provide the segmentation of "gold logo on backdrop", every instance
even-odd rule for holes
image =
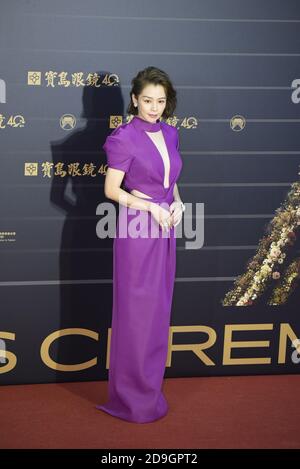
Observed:
[[[75,162],[67,164],[63,162],[58,162],[55,164],[52,162],[47,161],[39,163],[26,162],[24,168],[24,176],[38,176],[40,165],[40,173],[44,179],[45,178],[58,177],[63,178],[68,176],[73,177],[97,177],[97,174],[106,174],[107,164],[100,163],[97,167],[93,162],[88,162],[83,164],[80,162]]]
[[[20,127],[18,128],[24,127],[25,121],[24,117],[21,115],[14,115],[16,116],[11,115],[7,120],[7,117],[2,114],[0,114],[0,129],[4,129],[8,126],[15,128]]]
[[[123,120],[122,121],[122,116],[118,115],[112,115],[110,116],[110,120],[109,127],[111,128],[115,128],[122,124]]]
[[[245,128],[246,120],[242,115],[236,115],[232,117],[230,121],[230,126],[232,130],[236,131],[240,131],[244,129]]]
[[[88,86],[97,88],[103,86],[118,86],[120,81],[118,76],[115,74],[106,74],[102,76],[97,73],[91,72],[85,74],[84,72],[73,72],[59,71],[49,70],[43,74],[39,71],[27,71],[27,81],[28,85],[40,85],[42,84],[41,80],[43,79],[46,84],[46,87],[56,87],[54,86],[67,87],[71,86],[79,87],[83,87]]]
[[[76,123],[76,119],[74,115],[70,114],[64,114],[60,119],[60,127],[64,130],[71,130],[75,127]]]
[[[37,71],[28,71],[28,75],[27,80],[28,85],[34,85],[36,86],[41,85],[41,72]]]
[[[164,120],[160,117],[160,121],[165,121],[167,124],[177,128],[194,129],[198,127],[198,122],[197,118],[193,117],[194,116],[188,117],[180,118],[175,115],[174,115]],[[135,116],[131,114],[127,114],[125,119],[125,123],[127,124],[131,122],[131,121],[134,117]],[[111,118],[116,117],[118,116],[111,116]]]
[[[96,356],[89,360],[84,362],[73,364],[69,364],[59,363],[54,360],[50,355],[51,345],[57,340],[65,336],[75,336],[75,335],[87,337],[95,341],[99,341],[99,334],[91,330],[86,329],[82,328],[68,328],[55,331],[47,336],[41,344],[40,353],[41,358],[45,365],[54,370],[58,370],[64,372],[80,371],[91,368],[97,365],[98,357]]]
[[[177,123],[178,124],[180,119],[175,116],[171,116],[166,119],[166,123],[175,127],[177,127]]]
[[[186,129],[194,129],[198,127],[198,121],[196,117],[191,116],[189,117],[185,117],[181,119],[181,122],[180,127],[182,127]],[[175,116],[171,116],[173,117],[170,117],[165,121],[169,124],[176,127],[177,125],[180,121],[180,119]]]
[[[27,176],[37,176],[38,174],[38,163],[29,162],[25,162],[24,169],[24,175]]]

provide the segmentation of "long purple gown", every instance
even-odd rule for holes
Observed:
[[[113,247],[113,301],[108,390],[109,397],[107,403],[95,407],[114,416],[130,422],[143,423],[154,421],[166,415],[168,411],[168,405],[162,389],[168,349],[170,319],[176,264],[176,239],[174,227],[166,234],[148,211],[131,209],[121,204],[119,213]],[[182,162],[179,150],[179,141],[177,128],[162,121],[149,122],[135,115],[130,122],[120,125],[108,136],[103,147],[107,156],[108,166],[125,172],[124,187],[127,192],[135,189],[151,197],[152,202],[159,204],[166,202],[170,205],[174,199],[173,190],[182,168]],[[161,153],[146,132],[156,132],[161,130],[165,142],[170,162],[169,187],[164,187],[164,163]],[[142,223],[141,237],[120,237],[120,228],[126,231],[131,220],[142,213],[148,221],[147,227]],[[151,236],[150,217],[159,231],[159,236]]]

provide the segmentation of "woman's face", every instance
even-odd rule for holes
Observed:
[[[133,97],[133,103],[138,105],[138,116],[147,121],[153,123],[162,116],[163,113],[166,106],[167,99],[164,87],[161,85],[147,84],[143,89],[137,100],[134,94]]]

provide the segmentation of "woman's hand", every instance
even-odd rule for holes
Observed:
[[[178,225],[180,222],[182,218],[182,214],[183,212],[182,207],[180,202],[175,200],[171,203],[170,208],[170,210],[172,218],[172,224],[174,227]]]
[[[160,226],[161,226],[162,230],[167,232],[172,226],[172,216],[170,211],[164,208],[158,204],[152,203],[150,203],[150,211],[154,218]]]

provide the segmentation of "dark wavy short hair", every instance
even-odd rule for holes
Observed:
[[[149,66],[143,70],[139,71],[137,75],[133,78],[131,82],[132,86],[130,93],[130,102],[127,109],[127,114],[138,115],[138,108],[134,106],[132,98],[133,93],[137,98],[142,92],[145,86],[149,84],[153,84],[155,85],[159,84],[163,86],[165,90],[166,96],[166,106],[162,115],[163,120],[173,116],[177,103],[177,94],[167,73],[162,70],[158,68],[153,66]]]

